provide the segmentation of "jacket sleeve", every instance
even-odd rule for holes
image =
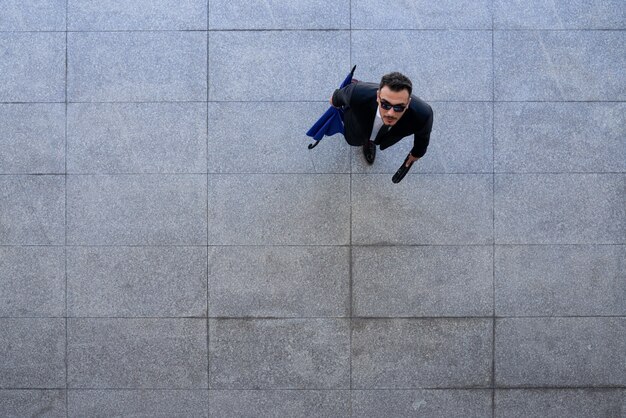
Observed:
[[[350,106],[352,97],[352,93],[357,83],[351,83],[344,87],[345,88],[335,90],[332,96],[332,103],[334,107]]]
[[[426,153],[430,138],[430,134],[432,129],[433,119],[433,115],[432,108],[429,107],[430,112],[426,120],[422,126],[414,133],[414,145],[410,153],[415,157],[420,158]]]

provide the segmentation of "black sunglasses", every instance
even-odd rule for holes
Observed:
[[[402,112],[406,109],[406,105],[393,105],[383,99],[381,99],[381,107],[385,110],[390,110],[392,107],[394,111],[399,113]]]

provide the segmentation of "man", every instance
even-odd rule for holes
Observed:
[[[366,161],[370,164],[374,163],[376,152],[376,144],[382,150],[397,143],[403,138],[410,135],[414,135],[414,145],[407,158],[405,165],[409,167],[426,153],[433,121],[433,113],[431,108],[427,103],[412,95],[412,83],[407,77],[398,72],[393,72],[383,76],[379,84],[358,81],[354,81],[342,89],[335,90],[330,100],[332,105],[336,107],[344,107],[344,135],[347,142],[354,146],[363,146],[363,151]]]

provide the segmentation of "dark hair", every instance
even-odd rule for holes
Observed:
[[[409,78],[402,74],[398,72],[392,72],[383,76],[380,83],[379,89],[381,89],[385,86],[389,87],[392,91],[397,92],[407,89],[410,97],[412,93],[412,83]]]

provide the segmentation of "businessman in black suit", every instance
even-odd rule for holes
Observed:
[[[355,81],[341,89],[335,90],[331,98],[331,104],[336,107],[344,107],[344,135],[347,142],[354,146],[362,146],[366,161],[370,164],[374,162],[377,144],[383,150],[388,147],[395,144],[408,135],[414,135],[414,143],[405,163],[407,168],[425,154],[428,146],[433,120],[433,113],[431,107],[426,103],[412,94],[412,82],[405,76],[397,71],[383,76],[379,84],[359,81]]]

